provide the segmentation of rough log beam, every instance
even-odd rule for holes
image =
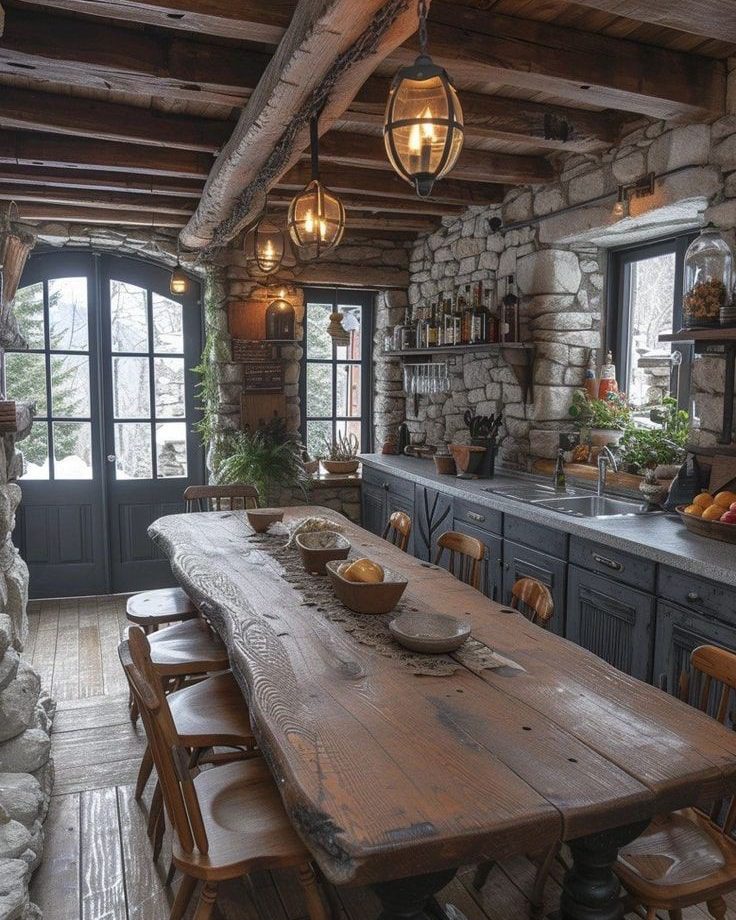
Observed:
[[[30,202],[43,204],[66,205],[73,207],[99,208],[106,210],[126,210],[138,208],[144,211],[153,209],[157,214],[172,214],[189,217],[197,205],[197,198],[157,197],[153,201],[151,195],[108,192],[103,194],[72,189],[61,189],[57,188],[16,186],[0,181],[0,199],[10,198],[18,202]]]
[[[381,60],[417,29],[416,10],[402,0],[365,0],[357,6],[352,0],[301,0],[275,54],[241,116],[232,137],[218,157],[206,185],[199,208],[181,235],[183,246],[196,249],[212,245],[225,245],[257,212],[269,187],[294,164],[308,144],[310,116],[321,110],[320,130],[324,132],[342,113]]]
[[[494,182],[512,184],[535,184],[550,181],[554,174],[551,164],[542,157],[514,155],[464,148],[452,172],[453,178],[473,182]],[[383,139],[375,136],[337,132],[329,132],[320,139],[320,158],[325,161],[360,167],[393,170],[386,154]]]
[[[123,174],[81,169],[46,168],[40,169],[34,166],[15,166],[3,169],[1,180],[4,184],[11,184],[20,188],[27,186],[76,189],[174,196],[199,199],[205,180],[189,180],[139,174],[127,177]]]
[[[418,233],[430,233],[437,229],[440,224],[440,219],[431,217],[416,217],[408,216],[404,218],[380,217],[349,213],[346,218],[346,226],[348,230],[352,229],[373,230],[377,231],[379,236],[382,231],[402,230]]]
[[[348,195],[342,194],[340,198],[348,211],[362,211],[375,214],[389,214],[393,213],[444,216],[461,215],[465,210],[465,206],[420,199],[416,196],[403,199],[397,198],[383,198],[376,196]],[[277,188],[269,192],[269,207],[284,209],[288,208],[293,196],[290,192],[282,192]]]
[[[36,221],[62,221],[129,226],[180,228],[186,221],[187,217],[159,213],[137,209],[123,210],[106,209],[49,204],[21,202],[18,207],[21,220]]]

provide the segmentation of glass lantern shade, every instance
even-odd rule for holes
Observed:
[[[418,196],[425,197],[430,194],[435,181],[446,175],[454,166],[462,149],[464,133],[462,110],[455,90],[445,70],[433,64],[428,56],[419,56],[413,66],[402,68],[395,76],[390,90],[384,121],[384,141],[389,160],[398,174],[415,186]]]
[[[180,296],[187,293],[189,282],[188,277],[179,264],[177,264],[170,277],[170,294]]]
[[[278,298],[269,304],[266,313],[266,339],[273,341],[293,340],[295,335],[295,311],[293,306],[283,298]]]
[[[313,179],[301,193],[295,196],[290,205],[288,215],[288,226],[290,237],[299,249],[316,257],[322,253],[338,245],[343,235],[345,224],[345,209],[340,199],[321,184],[318,179]]]
[[[244,245],[246,260],[249,266],[267,275],[277,272],[281,265],[284,256],[285,248],[284,232],[269,218],[264,216],[247,232]]]

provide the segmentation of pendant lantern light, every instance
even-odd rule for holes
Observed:
[[[444,68],[434,64],[427,51],[427,0],[418,0],[420,53],[413,64],[399,69],[392,82],[384,118],[384,140],[388,157],[397,173],[413,185],[421,198],[429,196],[435,181],[446,175],[454,166],[462,148],[464,134],[462,110],[453,83]]]
[[[246,234],[244,242],[244,250],[247,264],[252,268],[266,275],[271,275],[277,272],[281,266],[285,251],[285,240],[283,231],[268,215],[268,205],[267,200],[264,211],[257,221]]]
[[[291,239],[300,250],[300,254],[307,258],[315,258],[338,245],[343,235],[345,224],[345,209],[340,199],[319,181],[319,161],[317,119],[313,117],[310,126],[312,179],[302,192],[295,196],[290,205],[288,213],[287,224]]]
[[[350,342],[350,332],[344,328],[343,322],[344,316],[336,307],[329,317],[329,323],[327,331],[336,346],[347,346]]]
[[[170,279],[170,293],[175,296],[182,296],[187,293],[189,286],[189,279],[187,275],[184,271],[180,263],[179,253],[177,247],[177,260],[176,265],[172,272]]]

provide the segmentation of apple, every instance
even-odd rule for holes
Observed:
[[[730,505],[729,510],[732,512],[736,511],[736,502],[734,502]]]
[[[736,524],[736,510],[731,509],[725,512],[720,518],[720,522],[728,524]]]

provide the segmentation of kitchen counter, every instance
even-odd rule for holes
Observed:
[[[446,495],[466,499],[530,522],[540,524],[636,555],[673,568],[736,587],[736,546],[700,537],[687,531],[676,516],[654,514],[615,518],[587,519],[572,517],[485,491],[489,488],[501,488],[533,481],[549,481],[524,475],[498,474],[491,480],[461,480],[454,477],[438,475],[431,460],[367,453],[361,457],[364,466],[436,489]]]

